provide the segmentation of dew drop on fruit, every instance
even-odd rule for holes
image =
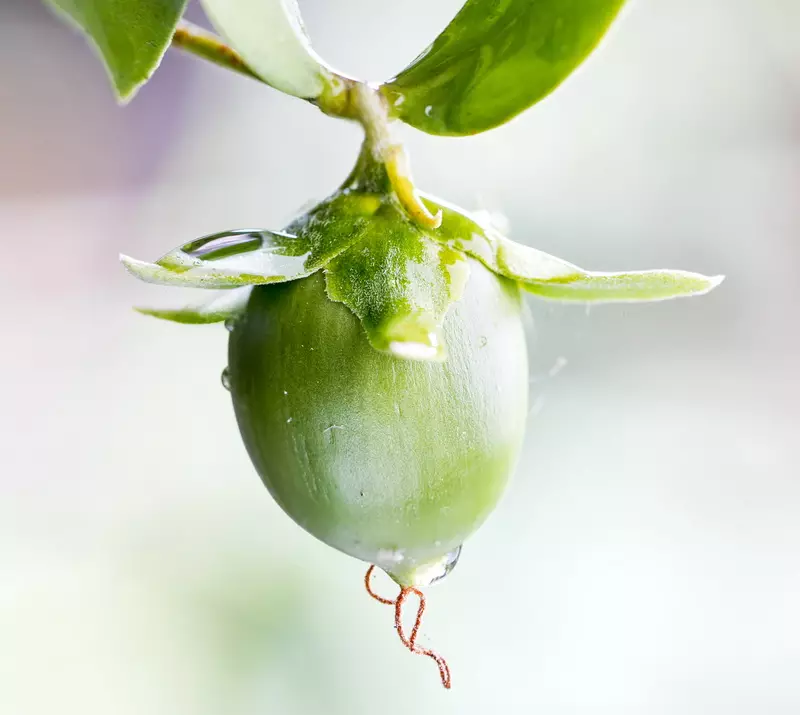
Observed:
[[[227,366],[221,373],[221,382],[224,388],[229,391],[231,390],[231,382],[230,371]]]
[[[455,567],[460,557],[462,549],[462,545],[459,545],[457,548],[451,551],[446,555],[446,559],[444,564],[443,573],[434,580],[433,582],[439,581],[449,574]]]
[[[461,544],[458,547],[447,553],[444,557],[433,562],[416,570],[413,577],[414,581],[414,585],[420,588],[425,588],[445,578],[455,567],[458,562],[462,548]]]
[[[232,332],[236,326],[237,320],[235,317],[228,317],[224,322],[224,327],[228,332]]]

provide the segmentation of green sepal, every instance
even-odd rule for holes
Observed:
[[[468,0],[459,13],[426,50],[396,77],[382,87],[396,116],[405,122],[427,133],[442,135],[466,135],[478,133],[503,124],[549,94],[577,68],[598,44],[623,4],[623,0]]]
[[[372,194],[341,193],[335,195],[291,223],[284,232],[259,229],[239,229],[209,235],[183,245],[169,252],[153,263],[145,262],[121,254],[120,259],[128,271],[145,282],[173,286],[220,289],[289,281],[304,277],[318,270],[359,238],[369,223],[369,218],[382,206],[382,198]]]
[[[286,233],[295,235],[307,244],[309,255],[305,265],[306,270],[313,271],[323,267],[333,258],[360,239],[368,229],[371,219],[384,205],[389,203],[389,198],[377,194],[345,191],[334,195],[291,222],[285,229]]]
[[[361,239],[328,264],[325,271],[328,296],[333,300],[344,303],[360,318],[371,344],[375,349],[405,358],[443,362],[447,353],[440,329],[449,306],[461,298],[469,273],[469,265],[464,254],[435,241],[404,218],[398,209],[389,208],[374,218]]]
[[[129,101],[157,68],[170,43],[178,22],[183,13],[188,0],[45,0],[50,5],[70,23],[82,30],[101,56],[119,100],[123,102]]]
[[[196,304],[176,309],[157,309],[137,307],[137,311],[142,314],[173,322],[184,324],[210,324],[234,320],[244,311],[252,291],[252,285],[239,288],[219,291],[217,295]]]
[[[441,209],[443,213],[442,227],[430,233],[435,239],[480,261],[488,268],[498,274],[517,281],[522,289],[541,298],[563,301],[602,303],[621,302],[649,302],[705,294],[722,282],[723,276],[708,276],[681,270],[654,270],[615,272],[592,272],[539,250],[511,241],[492,228],[454,207],[428,197],[426,202],[431,210]]]
[[[585,302],[644,302],[706,293],[723,280],[683,271],[591,272],[538,250],[511,241],[483,221],[441,201],[424,198],[431,212],[442,211],[443,221],[439,229],[423,229],[409,219],[390,197],[347,188],[289,224],[285,232],[242,230],[214,234],[183,245],[151,264],[121,257],[127,270],[147,282],[188,287],[227,289],[297,280],[324,268],[328,298],[346,305],[359,317],[372,347],[399,357],[435,361],[445,360],[447,352],[442,336],[442,325],[450,305],[461,298],[470,271],[469,256],[496,274],[514,281],[524,290],[545,299]],[[206,304],[174,310],[140,309],[146,314],[182,323],[211,323],[234,317],[245,307],[248,290],[224,292]]]
[[[306,261],[312,256],[307,242],[292,234],[251,229],[242,229],[210,235],[193,241],[171,251],[154,263],[145,262],[121,255],[120,260],[128,271],[143,281],[160,285],[220,289],[293,280],[311,274],[315,269],[306,269]]]

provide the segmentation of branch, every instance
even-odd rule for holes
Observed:
[[[221,39],[212,33],[190,22],[182,20],[179,24],[172,38],[172,45],[194,55],[225,68],[263,82],[261,78],[250,68],[236,51],[223,43]]]

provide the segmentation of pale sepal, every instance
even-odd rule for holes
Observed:
[[[121,254],[120,260],[130,273],[146,282],[162,285],[216,289],[289,281],[312,274],[316,268],[306,268],[306,262],[311,256],[307,241],[291,234],[262,230],[243,229],[215,234],[193,241],[171,251],[154,263],[144,262]]]
[[[428,198],[429,205],[443,209],[443,223],[440,229],[431,232],[432,237],[479,260],[488,268],[498,274],[517,281],[521,288],[541,298],[564,301],[602,303],[621,302],[648,302],[705,294],[721,283],[725,276],[708,276],[681,270],[655,270],[612,272],[593,272],[534,248],[514,242],[500,234],[492,226],[478,222],[476,218],[438,200]]]
[[[252,285],[239,288],[224,290],[201,302],[175,309],[157,309],[140,307],[134,308],[140,313],[161,319],[184,324],[207,324],[223,322],[234,320],[245,311],[252,289]]]

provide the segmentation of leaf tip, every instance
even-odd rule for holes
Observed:
[[[156,310],[148,308],[137,306],[133,306],[133,310],[138,313],[142,315],[153,317],[158,317]]]
[[[119,253],[119,260],[125,269],[134,276],[139,276],[141,267],[148,264],[146,264],[125,254]]]
[[[122,108],[126,107],[135,97],[141,85],[129,88],[122,88],[116,84],[112,84],[115,99],[118,106]]]

